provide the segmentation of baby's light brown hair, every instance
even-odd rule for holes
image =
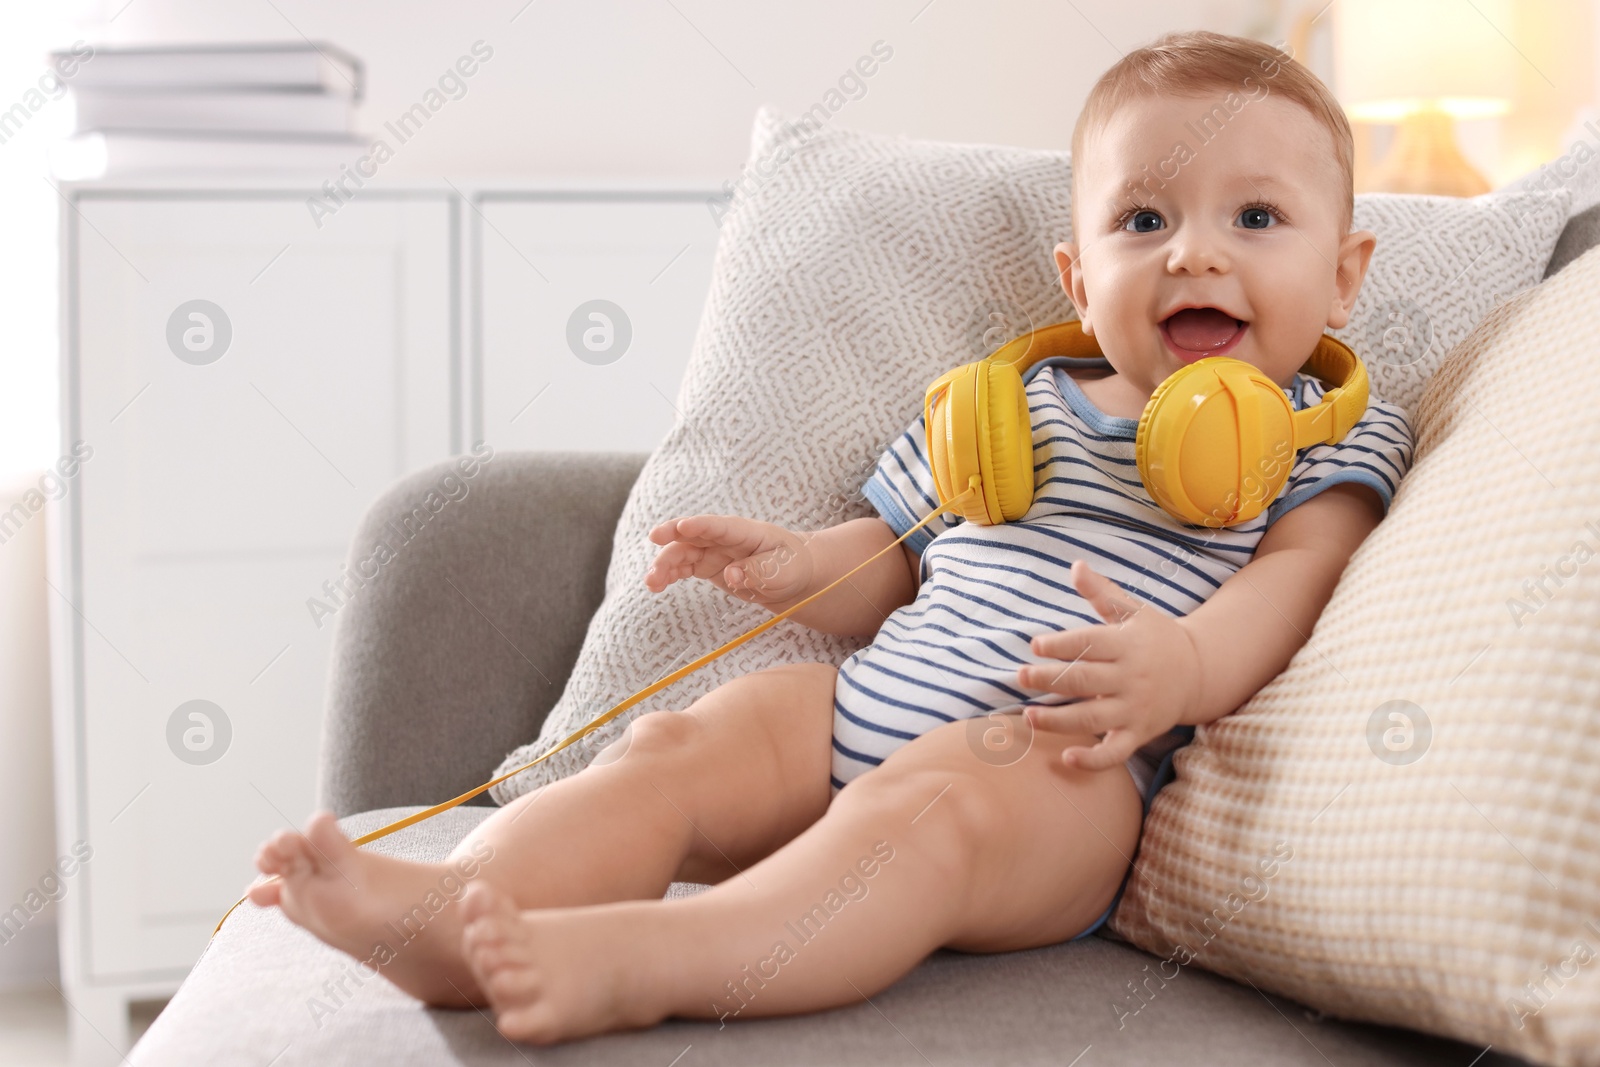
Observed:
[[[1343,108],[1328,87],[1308,68],[1273,45],[1252,39],[1200,30],[1168,33],[1150,44],[1127,54],[1096,80],[1074,127],[1071,145],[1072,160],[1080,159],[1086,135],[1127,102],[1151,96],[1204,97],[1216,92],[1221,98],[1231,91],[1242,97],[1260,93],[1251,86],[1260,86],[1302,106],[1330,133],[1343,196],[1344,233],[1348,233],[1353,220],[1353,137]],[[1077,232],[1078,168],[1074,165],[1073,198],[1075,237],[1084,240]],[[1218,99],[1223,124],[1233,116]]]

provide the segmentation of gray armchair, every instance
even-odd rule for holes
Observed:
[[[1521,1060],[1405,1030],[1340,1022],[1189,965],[1175,976],[1158,973],[1158,958],[1106,935],[1035,950],[987,956],[941,951],[868,1003],[812,1015],[719,1023],[672,1020],[649,1030],[614,1034],[546,1049],[512,1045],[479,1012],[430,1010],[283,919],[277,911],[245,907],[236,912],[134,1051],[133,1063],[182,1064],[629,1064],[1140,1064],[1169,1061],[1232,1065],[1441,1065],[1505,1067]],[[321,774],[323,799],[355,834],[480,784],[510,748],[533,737],[566,681],[603,590],[616,520],[646,457],[632,454],[499,454],[472,480],[467,496],[446,506],[339,615]],[[371,846],[411,858],[441,858],[488,810],[479,806],[453,810]],[[405,514],[448,469],[443,466],[404,478],[372,508],[353,549],[365,555],[378,531]],[[680,883],[668,896],[699,890]]]
[[[341,817],[378,808],[444,800],[484,782],[508,751],[534,738],[576,661],[590,618],[601,602],[616,521],[648,454],[546,453],[496,456],[465,483],[468,495],[444,507],[359,596],[338,621],[324,728],[320,783],[321,803]],[[440,481],[444,468],[415,472],[389,489],[366,516],[352,543],[356,551],[366,550]]]

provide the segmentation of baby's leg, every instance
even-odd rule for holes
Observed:
[[[519,912],[487,886],[472,886],[464,902],[468,956],[507,1036],[542,1043],[652,1023],[668,1016],[719,1018],[788,1014],[859,1003],[892,983],[941,945],[968,951],[1006,951],[1060,942],[1086,929],[1110,904],[1127,869],[1141,828],[1141,798],[1122,766],[1098,772],[1061,768],[1056,756],[1069,744],[1093,744],[1092,736],[1037,731],[1024,756],[998,766],[991,749],[974,742],[969,723],[957,721],[920,736],[844,788],[817,823],[749,870],[694,898]],[[1013,732],[1028,730],[1020,715],[1008,716]]]
[[[248,895],[258,905],[279,905],[290,919],[343,951],[372,964],[403,989],[435,1005],[460,1006],[484,1001],[461,954],[460,897],[464,876],[492,884],[519,908],[535,908],[660,897],[673,880],[719,881],[762,859],[817,819],[828,807],[832,698],[837,671],[828,664],[789,664],[733,679],[683,710],[645,713],[586,769],[496,810],[442,863],[413,863],[354,848],[326,812],[312,817],[304,834],[282,830],[258,851],[257,867],[281,880],[258,885]]]

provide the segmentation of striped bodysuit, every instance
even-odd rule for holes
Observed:
[[[1378,400],[1370,403],[1362,419],[1340,443],[1312,446],[1299,453],[1285,489],[1262,516],[1221,531],[1183,524],[1156,505],[1141,482],[1134,458],[1136,420],[1106,415],[1086,397],[1058,357],[1030,367],[1026,388],[1033,429],[1035,492],[1032,508],[1017,522],[984,527],[944,514],[907,540],[921,555],[921,583],[914,601],[890,613],[872,643],[853,654],[839,669],[834,706],[832,777],[835,792],[907,741],[944,723],[1037,703],[1067,703],[1069,699],[1016,686],[1016,671],[1022,663],[1058,662],[1031,652],[1031,637],[1071,627],[1103,623],[1095,609],[1078,595],[1067,572],[1080,557],[1128,593],[1173,616],[1189,614],[1250,559],[1266,529],[1288,511],[1331,485],[1352,481],[1373,487],[1387,508],[1412,456],[1412,433],[1404,409]],[[936,509],[936,491],[926,452],[921,414],[881,457],[862,491],[890,527],[900,535]],[[1181,726],[1143,746],[1127,766],[1146,805],[1171,776],[1171,753],[1193,736],[1193,727]],[[1287,391],[1297,411],[1319,400],[1326,388],[1318,379],[1298,374]],[[1074,367],[1110,368],[1104,358],[1071,360]]]

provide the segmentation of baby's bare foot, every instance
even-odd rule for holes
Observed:
[[[519,911],[505,894],[487,883],[474,882],[461,900],[462,951],[481,990],[495,1011],[497,1028],[510,1039],[543,1045],[611,1031],[651,1026],[666,1017],[670,1010],[654,968],[631,903]]]
[[[432,1005],[461,1007],[483,1002],[474,979],[461,954],[459,896],[464,884],[459,864],[417,864],[357,849],[340,831],[332,815],[322,811],[309,819],[304,833],[281,830],[261,846],[255,858],[257,869],[278,879],[254,885],[247,894],[257,906],[279,906],[288,918],[325,942],[375,968],[402,989]]]

